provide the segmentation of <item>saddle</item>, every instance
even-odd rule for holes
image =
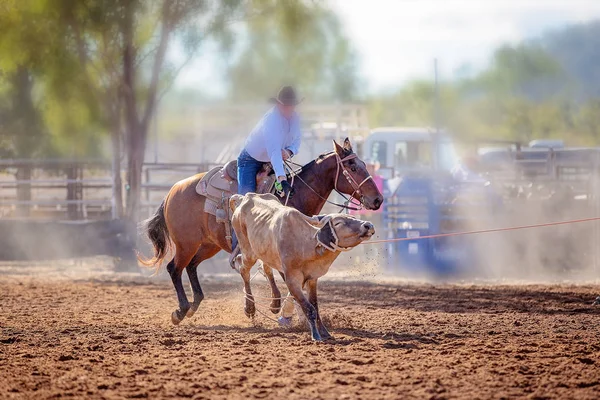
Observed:
[[[215,167],[206,173],[196,186],[196,192],[200,195],[206,197],[204,211],[216,217],[217,222],[225,224],[226,232],[226,238],[231,247],[231,220],[232,212],[229,206],[229,199],[231,195],[238,192],[237,169],[237,160],[232,160],[224,165]],[[276,178],[272,171],[271,164],[265,163],[262,169],[256,176],[256,180],[257,194],[272,192]]]

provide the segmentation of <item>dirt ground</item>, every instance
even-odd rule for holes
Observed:
[[[206,298],[196,316],[175,327],[170,324],[170,312],[177,306],[174,292],[168,280],[121,275],[74,279],[70,276],[46,277],[0,271],[0,398],[18,399],[73,398],[189,398],[200,399],[271,398],[302,399],[381,399],[385,398],[450,399],[524,398],[539,399],[600,399],[600,307],[591,306],[600,286],[534,285],[439,285],[327,281],[320,286],[321,308],[336,340],[325,343],[313,343],[305,329],[284,330],[260,315],[253,323],[242,314],[241,282],[234,278],[203,278]],[[258,294],[266,285],[257,282]]]

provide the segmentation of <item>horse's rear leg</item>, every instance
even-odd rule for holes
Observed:
[[[193,293],[193,301],[186,315],[188,317],[192,317],[198,309],[200,304],[204,297],[198,277],[197,272],[197,267],[201,262],[214,256],[219,252],[220,248],[214,245],[202,244],[192,260],[188,265],[186,269],[190,282]]]
[[[182,276],[183,269],[189,265],[195,253],[190,254],[187,252],[183,251],[178,247],[176,250],[175,258],[167,265],[167,270],[172,280],[172,282],[176,291],[179,304],[179,309],[174,311],[172,314],[172,323],[178,325],[185,316],[190,308],[190,305],[184,290],[182,282]]]

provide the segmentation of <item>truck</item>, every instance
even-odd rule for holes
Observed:
[[[456,153],[454,140],[449,132],[423,127],[387,127],[373,129],[363,143],[362,157],[379,165],[379,173],[386,178],[383,218],[387,239],[391,239],[386,248],[386,265],[388,269],[443,275],[455,275],[475,267],[478,247],[477,238],[449,237],[423,238],[430,236],[475,229],[486,224],[493,215],[494,208],[501,206],[501,201],[487,180],[462,165]]]

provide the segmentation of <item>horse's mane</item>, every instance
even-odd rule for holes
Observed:
[[[334,153],[334,151],[328,151],[330,152],[323,153],[318,156],[317,157],[317,158],[309,162],[303,166],[302,167],[303,170],[307,168],[309,168],[313,166],[314,164],[319,163],[325,159],[327,157]]]
[[[304,170],[308,168],[311,168],[314,164],[322,162],[324,159],[335,153],[335,152],[336,151],[332,150],[328,152],[322,153],[315,159],[302,166],[302,170]],[[352,151],[349,153],[348,154],[352,154]]]
[[[332,150],[331,151],[323,153],[322,153],[315,159],[300,167],[297,171],[305,172],[311,170],[314,166],[314,165],[319,163],[335,153],[335,152],[336,151]],[[352,154],[351,150],[348,154]],[[297,167],[300,164],[296,164]],[[289,172],[287,175],[288,175],[289,178]]]

